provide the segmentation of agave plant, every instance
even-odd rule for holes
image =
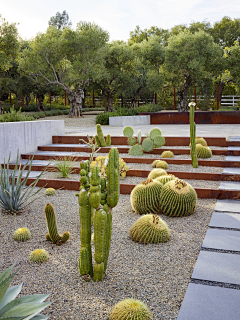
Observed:
[[[40,192],[43,187],[34,192],[35,185],[37,185],[38,181],[45,171],[46,171],[47,167],[45,169],[36,179],[33,183],[26,187],[27,180],[31,171],[32,162],[34,156],[26,162],[26,164],[20,170],[21,162],[18,170],[19,153],[18,152],[16,163],[13,171],[9,170],[10,154],[6,165],[4,159],[4,166],[0,165],[0,205],[7,213],[15,214],[24,209],[28,205],[34,201],[39,197],[35,196]],[[23,180],[23,173],[25,169],[29,164],[29,168],[25,177]],[[26,189],[23,191],[24,187]]]
[[[20,320],[30,320],[28,319],[37,320],[42,320],[50,318],[44,315],[39,314],[42,310],[49,306],[52,303],[44,302],[50,294],[38,294],[25,296],[18,298],[16,298],[20,292],[22,287],[22,283],[18,285],[8,288],[11,282],[18,271],[18,270],[11,275],[12,270],[15,264],[14,264],[0,274],[0,320],[7,319],[11,320],[15,319]]]

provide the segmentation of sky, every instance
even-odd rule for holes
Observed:
[[[51,16],[55,16],[57,12],[61,13],[66,10],[72,23],[74,29],[79,21],[94,22],[110,33],[110,40],[128,40],[130,35],[130,31],[134,31],[135,27],[139,25],[141,29],[149,28],[152,26],[156,26],[160,28],[169,29],[178,24],[188,24],[193,21],[201,21],[205,20],[213,23],[220,20],[225,16],[232,18],[240,18],[240,0],[142,0],[78,0],[0,0],[0,14],[9,22],[19,22],[18,29],[20,36],[24,39],[30,39],[36,36],[37,32],[45,32],[48,26],[48,22]]]

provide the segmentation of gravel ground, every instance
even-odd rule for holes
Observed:
[[[106,278],[101,283],[85,282],[81,277],[78,270],[78,262],[80,246],[79,220],[77,199],[74,192],[58,190],[56,195],[40,198],[30,205],[28,210],[19,216],[12,216],[1,213],[0,226],[0,234],[1,258],[0,271],[4,270],[15,261],[21,268],[12,283],[16,285],[23,281],[22,295],[38,293],[52,293],[48,299],[54,303],[42,313],[50,315],[50,320],[57,319],[65,320],[72,319],[92,320],[107,319],[112,306],[120,300],[125,298],[132,297],[145,301],[153,313],[155,319],[171,320],[176,319],[182,302],[210,220],[216,201],[211,199],[199,199],[196,212],[192,216],[181,218],[174,218],[162,217],[167,223],[172,231],[170,241],[164,244],[150,245],[144,245],[133,242],[129,236],[129,228],[140,216],[133,212],[130,205],[129,195],[121,195],[119,202],[113,213],[113,222],[112,241]],[[60,234],[65,230],[71,233],[69,241],[59,247],[49,243],[44,239],[47,231],[43,208],[47,202],[52,202],[55,208]],[[42,264],[31,263],[28,259],[30,252],[38,248],[44,248],[50,253],[50,260]],[[15,242],[12,237],[15,230],[20,227],[28,227],[32,234],[32,239],[24,243]]]

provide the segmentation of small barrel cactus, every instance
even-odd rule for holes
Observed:
[[[31,239],[31,234],[28,228],[20,228],[16,230],[13,237],[14,239],[14,240],[18,241],[22,241],[23,242],[28,240]]]
[[[29,257],[29,261],[30,260],[34,262],[42,263],[48,261],[49,257],[49,256],[48,252],[44,249],[37,249],[33,251],[32,251]]]
[[[151,214],[147,214],[139,218],[131,227],[129,231],[130,235],[132,239],[133,240],[140,243],[157,243],[169,241],[170,235],[169,229],[166,223],[160,218],[156,215]]]
[[[124,127],[123,131],[123,135],[128,138],[132,137],[134,133],[134,131],[132,127],[131,126],[128,126]]]
[[[45,194],[48,195],[52,195],[56,194],[56,190],[53,188],[49,188],[45,190]]]
[[[110,314],[109,319],[112,320],[152,320],[153,318],[152,314],[148,308],[146,304],[145,304],[139,300],[133,299],[126,299],[117,303],[113,308]]]
[[[197,196],[196,192],[192,186],[184,181],[179,179],[174,180],[170,181],[163,186],[161,194],[160,203],[161,212],[168,216],[177,217],[181,217],[190,215],[194,213],[196,209],[197,201]]]
[[[212,152],[210,148],[206,146],[204,146],[201,144],[196,144],[196,150],[198,159],[199,158],[210,158],[212,156]]]
[[[160,161],[162,160],[154,160],[152,164],[152,167],[155,168],[156,168],[156,164]]]
[[[129,150],[129,155],[137,156],[141,156],[143,155],[143,151],[141,145],[135,144],[137,145],[132,146]]]
[[[145,138],[142,143],[142,147],[145,153],[146,152],[151,152],[153,150],[154,146],[154,142],[149,138]]]
[[[149,173],[148,178],[153,179],[154,179],[161,176],[166,175],[167,175],[167,172],[163,169],[157,168],[159,169],[154,169]]]
[[[133,146],[137,144],[137,141],[135,137],[131,137],[129,138],[128,139],[128,145]]]
[[[170,174],[168,175],[164,175],[156,178],[155,180],[160,182],[164,185],[168,182],[176,179],[176,177],[174,175]]]
[[[196,137],[195,139],[195,143],[198,144],[202,144],[204,146],[208,146],[206,140],[204,138],[200,137]],[[189,146],[191,149],[191,142]]]
[[[161,130],[157,128],[154,128],[151,130],[149,135],[151,140],[154,140],[157,136],[161,136]]]
[[[143,214],[152,213],[156,213],[160,212],[160,196],[162,189],[163,185],[159,181],[151,180],[153,179],[148,179],[135,186],[131,193],[130,197],[131,205],[133,209],[136,213]]]
[[[156,168],[168,169],[168,165],[167,162],[163,161],[164,160],[159,160],[156,164]]]
[[[172,158],[174,156],[173,152],[169,151],[164,151],[161,156],[161,158]]]

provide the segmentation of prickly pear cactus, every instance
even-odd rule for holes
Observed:
[[[128,139],[128,145],[133,146],[137,144],[137,141],[135,137],[131,137],[129,138]]]
[[[46,236],[47,241],[51,241],[55,244],[57,245],[61,245],[69,239],[70,235],[70,233],[68,232],[64,232],[62,236],[58,234],[57,224],[56,219],[56,217],[53,206],[50,204],[46,204],[44,211],[45,211],[45,215],[47,222],[48,233]]]
[[[142,143],[142,147],[145,153],[146,152],[151,152],[153,150],[154,146],[154,142],[149,138],[145,138]]]
[[[196,149],[197,157],[200,158],[208,158],[212,157],[212,152],[210,148],[206,146],[204,146],[201,144],[196,144]]]
[[[131,227],[129,231],[131,237],[135,242],[144,243],[157,243],[164,242],[168,241],[170,237],[170,233],[169,229],[167,225],[159,216],[151,214],[147,214],[139,218]]]
[[[132,127],[131,126],[128,126],[124,127],[123,131],[123,135],[128,138],[132,137],[134,133],[134,131]]]
[[[192,186],[184,181],[179,179],[174,180],[170,181],[163,186],[161,194],[160,203],[160,208],[162,213],[168,216],[177,217],[181,217],[190,215],[194,213],[196,209],[197,201],[197,196],[196,192]]]
[[[126,299],[117,303],[113,308],[110,314],[109,319],[112,320],[152,320],[153,318],[152,314],[148,308],[146,304],[145,304],[139,300],[133,299]]]
[[[155,146],[158,147],[162,147],[165,143],[165,138],[162,136],[156,136],[153,141]]]
[[[161,136],[161,130],[158,128],[153,128],[150,132],[150,134],[149,135],[151,140],[154,140],[157,136]]]
[[[160,212],[160,195],[162,190],[163,184],[158,181],[153,180],[148,178],[148,179],[135,186],[131,193],[130,197],[131,205],[133,209],[136,213],[143,214],[152,213],[156,213]]]
[[[141,145],[135,144],[137,145],[133,145],[129,150],[129,155],[138,156],[142,156],[143,154],[143,150]]]

